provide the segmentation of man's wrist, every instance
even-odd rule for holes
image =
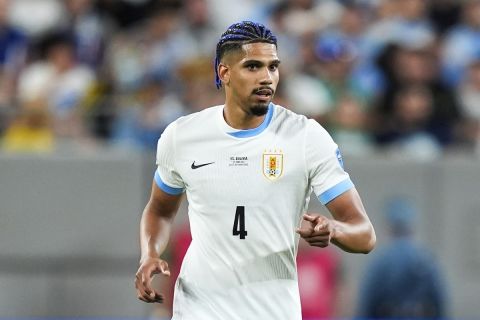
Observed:
[[[157,254],[155,253],[151,253],[149,254],[143,255],[140,259],[140,264],[144,263],[146,260],[151,259],[158,259],[161,257]]]
[[[336,221],[332,219],[331,222],[331,235],[330,240],[332,241],[336,240],[337,235],[338,231],[338,225]]]

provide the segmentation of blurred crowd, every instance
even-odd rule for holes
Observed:
[[[458,150],[473,152],[480,150],[480,0],[267,0],[261,1],[179,0],[0,0],[0,149],[12,152],[50,152],[66,146],[98,147],[111,146],[150,150],[155,149],[157,139],[166,126],[178,117],[223,102],[223,92],[215,89],[213,63],[216,41],[229,24],[245,19],[263,22],[279,37],[278,51],[282,62],[280,83],[274,102],[315,119],[327,128],[344,152],[360,156],[379,150],[425,160]]]

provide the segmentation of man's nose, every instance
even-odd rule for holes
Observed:
[[[273,75],[271,71],[267,68],[265,68],[263,72],[260,80],[260,84],[265,85],[269,85],[273,83]]]

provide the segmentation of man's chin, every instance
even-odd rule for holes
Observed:
[[[251,107],[250,110],[251,113],[256,116],[262,116],[266,114],[267,114],[269,105],[269,103],[265,103],[267,104],[258,104]]]

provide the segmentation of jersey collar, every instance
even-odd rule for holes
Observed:
[[[228,125],[223,118],[223,107],[222,110],[222,118],[226,128],[227,134],[234,137],[239,138],[245,138],[252,137],[258,135],[264,131],[269,125],[273,117],[274,110],[274,106],[271,102],[268,107],[268,110],[263,121],[258,127],[250,129],[241,130],[235,129],[229,126]]]

